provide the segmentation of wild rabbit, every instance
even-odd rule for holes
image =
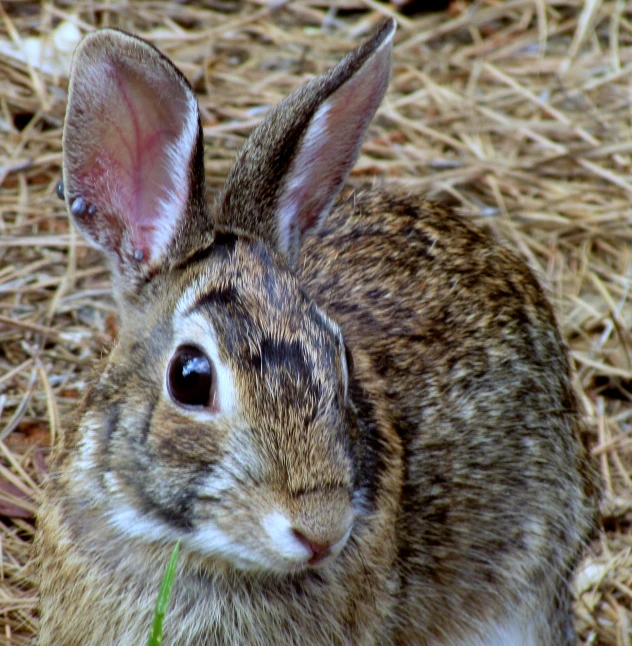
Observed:
[[[358,154],[361,140],[387,88],[395,23],[388,21],[333,69],[283,100],[251,134],[214,205],[206,204],[201,127],[195,95],[173,64],[146,42],[117,30],[100,30],[84,38],[74,57],[63,143],[64,200],[79,230],[109,258],[120,318],[120,337],[81,407],[77,425],[67,429],[55,456],[39,519],[41,582],[41,646],[140,645],[146,640],[162,575],[176,539],[184,546],[164,630],[166,645],[564,646],[577,643],[570,611],[569,577],[594,523],[593,479],[583,447],[566,350],[545,294],[523,262],[477,227],[444,208],[415,197],[370,190],[338,204],[324,221]]]

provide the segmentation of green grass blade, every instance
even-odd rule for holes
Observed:
[[[163,637],[163,622],[168,606],[175,575],[180,545],[180,540],[178,540],[174,548],[162,580],[161,585],[156,604],[152,627],[148,640],[147,646],[161,646]]]

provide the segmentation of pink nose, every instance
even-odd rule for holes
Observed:
[[[311,553],[308,564],[313,565],[317,564],[326,558],[330,554],[332,543],[319,543],[311,540],[298,530],[296,529],[292,529],[293,534],[301,544],[307,548]]]

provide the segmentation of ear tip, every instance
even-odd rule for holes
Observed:
[[[153,59],[162,59],[163,55],[149,42],[138,36],[119,29],[109,27],[97,29],[86,34],[76,48],[74,58],[75,62],[85,58],[87,62],[105,59],[115,60],[119,58],[140,59],[146,59],[148,55]]]
[[[101,28],[88,33],[83,37],[76,50],[77,54],[82,51],[97,48],[101,48],[105,45],[111,45],[117,43],[129,42],[131,40],[137,40],[137,38],[126,32],[113,28]]]
[[[137,41],[142,40],[140,37],[120,29],[111,27],[105,27],[96,29],[86,34],[83,39],[83,42],[92,42],[101,40],[112,41],[110,40],[129,41]]]
[[[379,23],[374,36],[376,48],[379,48],[383,46],[392,44],[393,39],[397,28],[397,21],[392,17],[387,17]]]
[[[190,102],[196,102],[195,96],[187,79],[171,60],[167,57],[150,42],[141,37],[116,28],[105,28],[92,31],[84,36],[75,51],[70,73],[70,84],[72,88],[75,77],[87,77],[96,66],[104,65],[108,68],[117,68],[123,66],[129,69],[134,69],[142,76],[146,78],[152,77],[157,78],[165,74],[169,77],[178,79],[183,91]]]
[[[88,67],[100,62],[112,59],[119,52],[129,49],[128,43],[135,38],[134,37],[118,30],[109,28],[95,30],[86,34],[79,43],[74,52],[71,70],[71,82],[75,76],[80,75],[88,69]]]

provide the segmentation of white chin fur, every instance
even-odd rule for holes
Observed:
[[[141,540],[145,542],[169,543],[180,539],[187,548],[203,556],[222,560],[240,569],[250,570],[257,569],[269,569],[268,564],[263,562],[257,555],[247,548],[236,543],[226,534],[209,522],[191,532],[182,531],[172,527],[161,521],[146,514],[141,513],[129,506],[119,502],[116,507],[109,515],[108,520],[117,530],[127,537]]]
[[[185,538],[184,543],[198,553],[213,558],[218,558],[233,565],[234,567],[247,570],[262,569],[263,565],[255,553],[246,547],[237,543],[226,534],[212,524],[207,522]]]

